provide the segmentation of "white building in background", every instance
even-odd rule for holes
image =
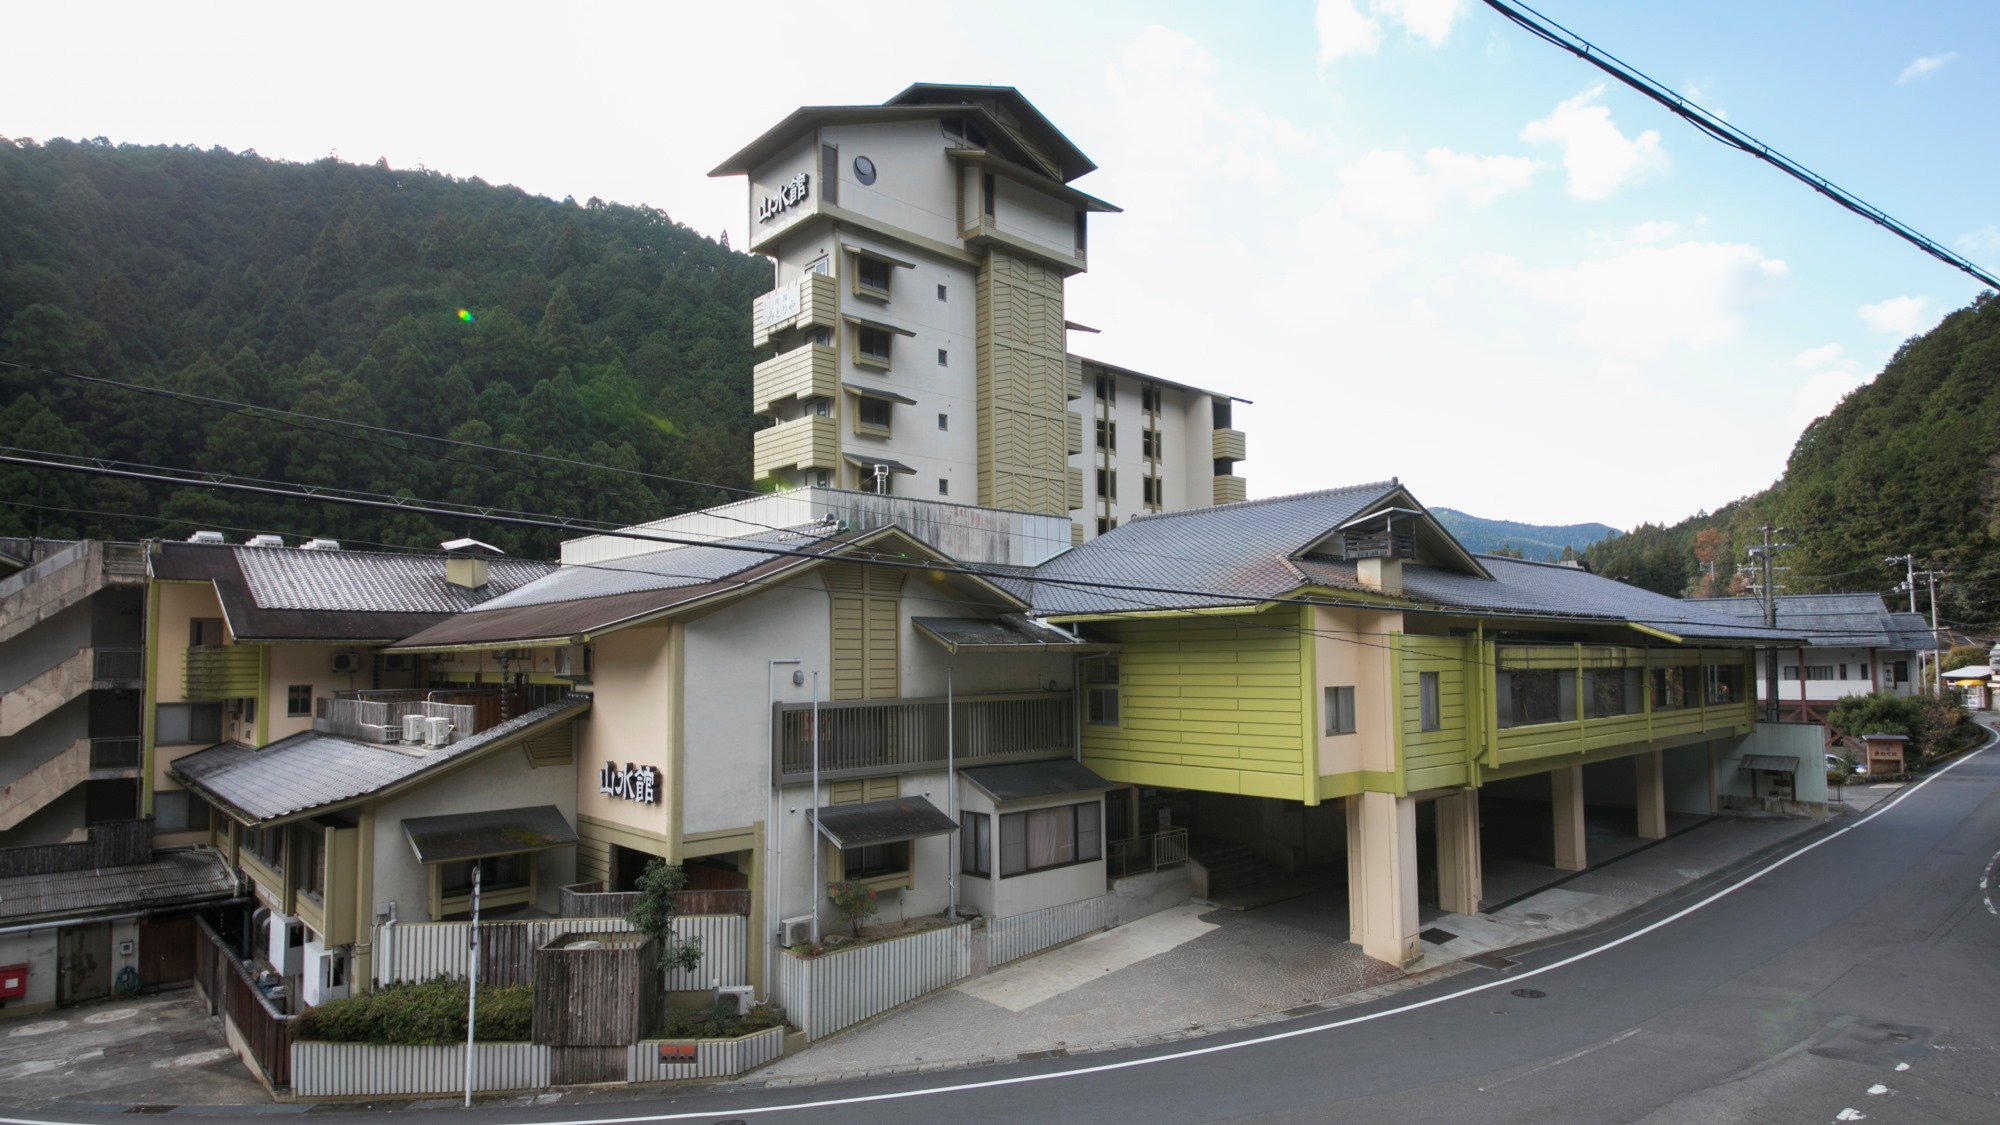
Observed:
[[[1070,185],[1096,166],[1012,87],[917,84],[881,105],[803,107],[716,168],[711,175],[748,177],[751,249],[774,259],[776,286],[753,305],[753,344],[778,353],[755,368],[753,408],[776,424],[756,434],[753,473],[791,488],[816,486],[875,491],[1071,518],[1073,541],[1082,542],[1133,514],[1243,500],[1244,435],[1233,427],[1231,397],[1068,354],[1067,332],[1092,331],[1065,318],[1065,280],[1087,269],[1088,216],[1119,209]]]
[[[1927,670],[1940,645],[1921,614],[1891,612],[1880,594],[1785,594],[1776,598],[1777,628],[1813,637],[1814,644],[1778,652],[1780,717],[1788,721],[1819,721],[1843,698],[1879,691],[1902,695],[1916,694],[1931,680]],[[1761,624],[1764,612],[1761,598],[1701,599],[1702,607]],[[1758,699],[1768,699],[1766,678],[1760,674],[1757,680]]]

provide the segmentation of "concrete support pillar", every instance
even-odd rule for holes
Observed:
[[[1369,792],[1347,798],[1347,817],[1351,939],[1366,955],[1401,968],[1409,967],[1421,957],[1418,923],[1415,800],[1390,794]]]
[[[1556,769],[1551,773],[1554,828],[1554,865],[1558,870],[1583,871],[1587,864],[1582,765]]]
[[[1665,784],[1662,751],[1653,751],[1637,755],[1632,759],[1636,776],[1635,805],[1637,814],[1636,833],[1640,839],[1663,839],[1666,834]]]
[[[1439,894],[1441,908],[1450,913],[1477,914],[1483,893],[1483,878],[1481,862],[1478,794],[1476,790],[1467,790],[1435,800]]]

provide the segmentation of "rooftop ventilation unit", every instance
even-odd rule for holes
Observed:
[[[246,545],[251,547],[266,548],[283,548],[286,544],[281,536],[274,534],[258,534],[247,540]]]
[[[215,545],[226,544],[227,540],[221,531],[210,530],[197,530],[185,540],[190,543]]]
[[[402,741],[411,745],[426,742],[426,716],[419,713],[411,713],[403,715],[402,726]]]
[[[338,541],[326,538],[313,538],[301,545],[300,549],[307,550],[341,550],[341,545]]]
[[[426,718],[424,745],[431,749],[442,748],[450,743],[453,724],[449,718],[440,715]]]
[[[331,671],[335,673],[357,673],[360,669],[360,657],[353,653],[334,653],[330,659]]]

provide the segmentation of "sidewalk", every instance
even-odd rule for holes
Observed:
[[[1347,942],[1345,891],[1322,891],[1258,910],[1238,912],[1197,903],[1173,909],[973,978],[837,1035],[743,1077],[738,1086],[788,1087],[1118,1049],[1196,1037],[1365,1002],[1471,969],[1467,959],[1591,927],[1820,826],[1812,820],[1718,817],[1508,904],[1491,914],[1426,916],[1422,961],[1406,974],[1368,958]],[[1890,795],[1869,790],[1869,804]]]

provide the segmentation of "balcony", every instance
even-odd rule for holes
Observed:
[[[1212,502],[1217,505],[1242,502],[1247,499],[1247,478],[1230,475],[1214,477],[1212,485]]]
[[[501,714],[518,715],[529,711],[528,701],[518,695],[505,701],[500,691],[410,690],[344,692],[316,701],[313,730],[365,742],[394,743],[403,741],[405,717],[444,718],[451,722],[447,745],[503,722]]]
[[[1072,511],[1083,509],[1085,500],[1083,482],[1083,469],[1075,467],[1066,469],[1066,498],[1068,509]]]
[[[773,415],[783,403],[812,398],[833,398],[840,388],[838,353],[832,346],[808,344],[756,365],[753,371],[753,411],[760,414]]]
[[[189,701],[205,702],[258,696],[260,688],[262,648],[251,645],[192,646],[186,650],[182,695]]]
[[[785,333],[816,328],[832,329],[838,321],[838,298],[834,279],[829,275],[813,273],[792,284],[782,286],[753,300],[753,348],[771,347],[773,338],[782,340]]]
[[[839,439],[837,421],[832,416],[809,416],[758,431],[753,436],[753,477],[762,478],[773,473],[804,469],[834,469],[839,455]]]
[[[1067,431],[1067,439],[1066,452],[1069,456],[1083,453],[1083,420],[1081,416],[1075,413],[1066,413]]]
[[[1073,355],[1067,355],[1065,367],[1065,395],[1067,401],[1074,401],[1082,398],[1084,394],[1084,385],[1081,360]]]
[[[1070,693],[1024,693],[961,697],[951,702],[949,725],[945,698],[823,702],[819,704],[818,773],[823,781],[944,769],[949,739],[954,744],[950,758],[957,768],[1072,755],[1076,746],[1074,702]],[[813,706],[784,704],[777,706],[774,753],[776,776],[785,783],[809,779],[814,771]]]
[[[1233,461],[1246,460],[1246,437],[1243,431],[1225,428],[1212,431],[1212,455],[1214,460]]]

